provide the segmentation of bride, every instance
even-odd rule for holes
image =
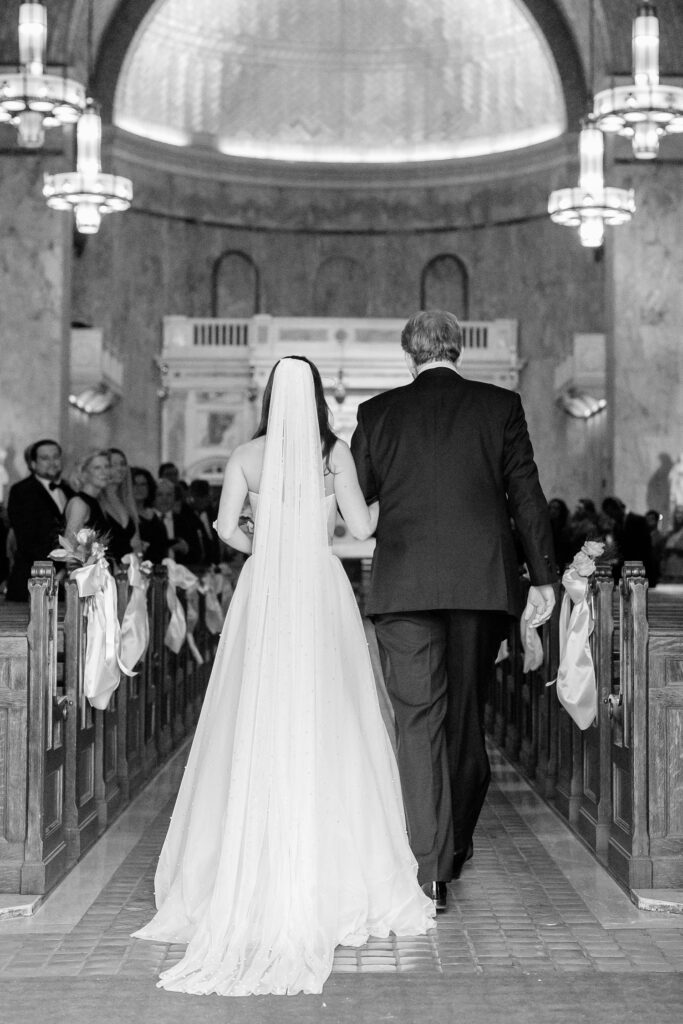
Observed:
[[[218,532],[228,544],[249,553],[253,543],[237,526],[247,496],[254,516],[253,554],[245,564],[228,612],[198,726],[155,877],[156,916],[135,936],[156,941],[189,943],[182,961],[162,974],[158,985],[170,990],[228,995],[318,993],[329,975],[337,944],[360,946],[372,936],[423,934],[433,926],[434,905],[417,883],[417,865],[408,844],[397,767],[381,715],[363,625],[345,572],[329,546],[338,505],[351,532],[363,540],[374,532],[378,509],[364,504],[349,447],[332,433],[319,372],[307,359],[293,355],[276,364],[264,393],[262,418],[256,437],[236,450],[227,464],[217,523]]]

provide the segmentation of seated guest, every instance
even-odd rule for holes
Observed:
[[[180,478],[180,473],[178,467],[172,462],[164,462],[159,466],[158,477],[159,480],[166,479],[170,480],[172,483],[177,484]]]
[[[594,502],[588,498],[580,498],[577,502],[569,521],[569,527],[571,538],[571,557],[578,551],[586,540],[599,540],[602,532],[598,522],[598,514]]]
[[[110,459],[110,480],[101,498],[101,503],[109,521],[109,535],[108,554],[119,564],[124,555],[134,552],[141,553],[141,543],[138,530],[137,511],[133,496],[130,470],[124,453],[118,448],[108,448]]]
[[[43,439],[27,447],[25,455],[30,475],[10,489],[7,514],[12,530],[14,556],[8,579],[6,597],[12,601],[28,601],[28,582],[32,564],[37,560],[45,560],[51,550],[58,546],[58,537],[65,529],[65,508],[73,493],[71,487],[61,480],[62,464],[62,449],[55,440]]]
[[[217,509],[212,501],[209,481],[202,479],[195,479],[190,482],[189,489],[190,506],[197,517],[201,527],[199,536],[202,550],[201,562],[205,565],[216,565],[220,560],[220,542],[217,534],[213,527],[213,523],[216,519]]]
[[[0,501],[0,592],[3,592],[3,585],[7,579],[9,571],[9,553],[10,543],[14,543],[10,539],[10,525],[5,506]]]
[[[76,536],[80,530],[86,527],[92,529],[102,538],[109,538],[111,524],[100,502],[110,481],[110,461],[109,452],[104,449],[97,449],[88,453],[78,464],[73,478],[77,492],[69,501],[65,509],[66,522],[65,535],[72,544],[76,544]]]
[[[552,498],[548,503],[556,559],[560,574],[569,565],[575,553],[572,549],[572,533],[569,522],[569,510],[567,505],[561,498]]]
[[[151,473],[145,468],[136,466],[131,468],[132,486],[133,497],[135,502],[143,558],[148,560],[158,565],[168,553],[168,542],[166,530],[154,507],[157,485]]]
[[[629,511],[623,501],[615,496],[605,497],[602,503],[602,511],[613,525],[614,539],[619,553],[619,557],[613,568],[615,579],[619,578],[624,561],[639,561],[643,563],[650,587],[656,586],[657,576],[653,559],[650,533],[645,517]]]
[[[660,529],[660,525],[662,521],[663,517],[661,513],[654,509],[650,509],[645,513],[645,518],[649,529],[652,549],[652,556],[656,574],[658,579],[661,573],[661,563],[664,541],[664,536]]]
[[[661,567],[661,581],[668,583],[683,583],[683,506],[678,505],[673,509],[672,528],[664,535],[660,565]]]
[[[192,566],[201,563],[201,546],[199,533],[201,527],[194,513],[182,504],[182,490],[168,479],[163,478],[158,481],[155,500],[155,507],[166,532],[167,555],[180,563]]]

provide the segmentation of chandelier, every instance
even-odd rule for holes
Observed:
[[[76,122],[85,105],[85,88],[79,82],[60,75],[44,73],[44,64],[47,30],[47,14],[43,3],[21,3],[19,11],[19,42],[20,70],[0,77],[0,123],[7,122],[17,126],[19,146],[36,150],[43,145],[45,129]]]
[[[616,226],[626,223],[635,211],[634,190],[605,185],[603,173],[604,139],[592,118],[588,118],[581,130],[579,138],[580,172],[578,187],[555,190],[551,193],[548,203],[548,211],[552,220],[560,225],[578,228],[581,244],[586,247],[598,248],[603,244],[605,225]]]
[[[614,132],[631,139],[634,156],[640,159],[652,159],[657,156],[660,138],[669,133],[683,132],[683,87],[659,84],[659,24],[655,7],[651,2],[639,3],[633,25],[632,42],[633,84],[613,87],[597,93],[594,100],[594,112],[597,126],[604,132]]]
[[[76,132],[77,140],[77,160],[76,171],[44,175],[43,193],[49,207],[58,210],[74,210],[77,230],[84,235],[98,232],[102,215],[127,210],[132,202],[133,190],[131,179],[101,172],[101,119],[92,100],[88,98],[85,111],[78,121]]]

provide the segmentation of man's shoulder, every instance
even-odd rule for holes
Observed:
[[[37,481],[33,474],[32,474],[13,484],[10,489],[9,494],[9,498],[20,498],[37,490],[35,489],[40,489],[42,485]]]
[[[516,392],[510,389],[489,382],[461,377],[462,383],[465,390],[476,396],[481,398],[488,402],[491,401],[506,405],[515,401]]]
[[[384,391],[363,402],[359,406],[359,413],[373,415],[382,411],[402,401],[411,394],[413,382],[408,384]]]

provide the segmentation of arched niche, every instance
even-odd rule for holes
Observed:
[[[312,308],[313,316],[326,317],[364,317],[368,315],[367,271],[359,261],[347,256],[332,256],[324,260],[319,266],[314,279]]]
[[[443,309],[451,311],[461,320],[469,318],[469,281],[466,266],[458,256],[446,253],[435,256],[423,268],[420,284],[420,309]]]
[[[212,270],[211,295],[211,304],[212,316],[231,318],[251,317],[260,312],[260,276],[256,264],[249,255],[237,250],[227,250],[215,261]]]

